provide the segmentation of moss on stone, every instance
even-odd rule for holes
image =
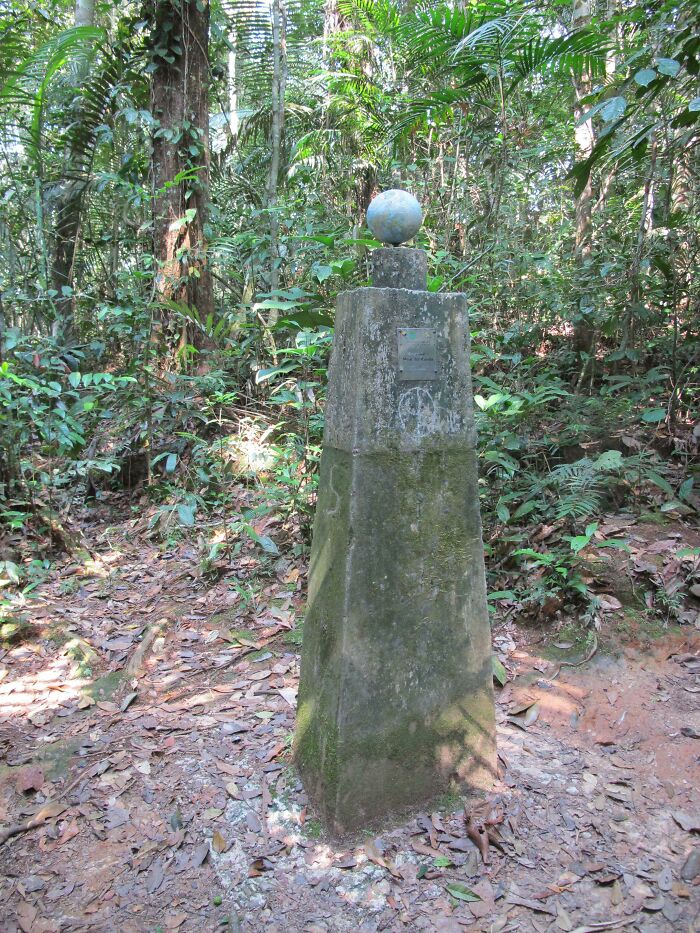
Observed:
[[[335,833],[386,821],[387,814],[432,800],[451,790],[487,787],[496,775],[490,632],[486,600],[474,450],[466,444],[467,428],[456,438],[432,434],[425,448],[407,450],[403,433],[389,430],[375,450],[369,444],[348,450],[326,444],[322,460],[302,657],[295,758],[311,800]]]

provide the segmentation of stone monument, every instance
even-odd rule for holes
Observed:
[[[373,285],[339,295],[328,388],[324,442],[312,548],[294,754],[309,798],[334,835],[376,826],[401,811],[421,805],[446,790],[482,791],[495,779],[495,736],[490,634],[487,609],[478,493],[466,299],[464,295],[427,292],[427,258],[422,249],[378,248],[373,253]],[[414,236],[422,220],[417,201],[406,192],[394,191],[378,196],[368,209],[368,224],[378,238],[396,245]]]

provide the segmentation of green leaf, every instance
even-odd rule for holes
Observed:
[[[505,667],[496,655],[492,655],[492,671],[493,677],[502,688],[507,681],[507,673]]]
[[[186,210],[184,216],[178,218],[171,223],[168,228],[169,232],[177,232],[183,227],[191,223],[197,213],[197,209],[191,208]]]
[[[332,266],[315,264],[312,271],[314,275],[321,284],[333,274]]]
[[[577,554],[587,546],[590,542],[590,537],[583,535],[584,536],[567,537],[572,551]]]
[[[242,527],[245,533],[265,551],[265,552],[277,555],[279,554],[279,550],[274,542],[269,536],[263,535],[259,535],[249,523],[242,523]]]
[[[446,890],[454,897],[459,900],[470,902],[475,902],[481,900],[480,896],[475,893],[465,885],[459,882],[451,882],[446,885]]]
[[[667,494],[672,497],[674,496],[674,492],[670,484],[665,479],[655,472],[649,472],[646,476],[647,479]]]
[[[643,412],[641,416],[641,420],[647,423],[658,423],[664,420],[666,416],[666,409],[660,408],[655,408],[653,409],[649,409]]]
[[[433,863],[436,868],[447,868],[453,864],[451,859],[446,856],[441,855],[434,858]]]
[[[487,599],[490,601],[494,601],[504,599],[515,599],[515,593],[511,590],[498,590],[500,591],[495,591],[488,594]]]
[[[8,560],[0,563],[0,568],[10,582],[16,583],[20,583],[20,571],[18,566],[13,562]]]
[[[177,453],[169,453],[166,460],[165,469],[166,473],[171,473],[175,470],[177,462]]]
[[[625,98],[621,96],[616,96],[606,100],[600,110],[600,115],[606,123],[610,123],[622,117],[626,109],[627,104]]]
[[[517,520],[527,515],[531,512],[537,507],[537,503],[533,500],[524,503],[518,508],[514,514],[513,518]]]
[[[70,372],[68,378],[69,383],[73,388],[77,388],[80,384],[81,380],[81,374],[78,372]]]
[[[690,477],[684,481],[679,488],[678,493],[679,498],[683,500],[687,500],[690,495],[692,491],[694,479]]]
[[[680,64],[677,60],[669,58],[661,58],[656,60],[656,67],[661,74],[671,77],[675,77],[680,71]]]
[[[673,500],[666,502],[661,505],[660,510],[663,513],[679,509],[686,509],[687,512],[687,506],[684,506],[681,502]]]
[[[508,522],[510,518],[510,512],[505,503],[499,502],[496,507],[496,512],[498,517],[504,524]]]
[[[656,79],[657,75],[656,70],[649,68],[645,68],[636,72],[634,76],[635,82],[643,87],[647,87],[650,83]]]
[[[619,469],[623,463],[623,457],[620,451],[616,450],[609,450],[604,452],[595,460],[595,466],[599,469]]]
[[[273,309],[289,311],[300,305],[300,302],[294,300],[274,299],[266,299],[260,302],[254,304],[254,310],[269,309]]]
[[[265,552],[277,555],[280,553],[278,548],[274,541],[267,535],[263,535],[259,537],[259,543],[262,548]]]
[[[178,504],[177,509],[178,517],[180,522],[183,526],[192,527],[195,523],[195,512],[192,506],[184,504]]]
[[[610,539],[596,543],[596,548],[609,548],[618,549],[631,554],[631,550],[629,544],[625,541],[617,539]]]
[[[300,364],[298,361],[289,360],[284,363],[274,367],[258,370],[255,375],[255,381],[257,385],[267,381],[280,374],[285,374],[299,368]]]

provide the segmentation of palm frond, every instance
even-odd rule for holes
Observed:
[[[0,90],[0,112],[5,121],[17,127],[17,109],[29,109],[29,119],[24,140],[33,161],[38,161],[41,145],[45,110],[49,88],[60,71],[68,65],[84,63],[95,52],[97,45],[105,40],[105,32],[97,27],[81,26],[67,30],[44,44],[20,65],[5,81]]]

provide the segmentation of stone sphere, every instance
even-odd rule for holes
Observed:
[[[407,191],[399,189],[391,189],[381,193],[372,200],[367,211],[367,223],[370,230],[376,239],[383,243],[397,246],[413,238],[420,228],[423,219],[420,205],[416,198]]]

